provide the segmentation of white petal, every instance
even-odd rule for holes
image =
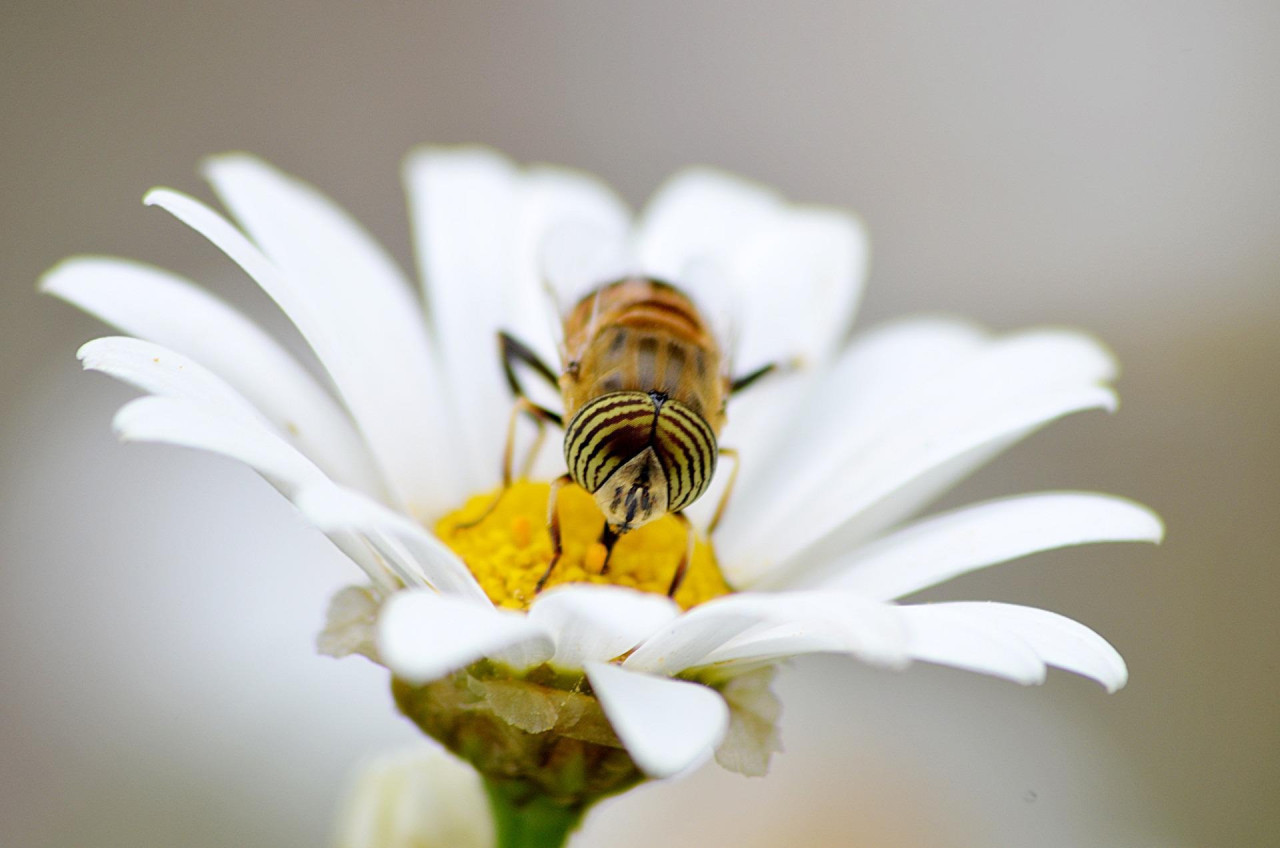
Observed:
[[[139,263],[106,257],[82,257],[65,260],[46,274],[42,281],[42,289],[74,304],[132,335],[154,342],[197,361],[234,387],[332,477],[371,492],[380,491],[381,485],[360,435],[332,397],[278,344],[238,312],[181,277]]]
[[[788,657],[817,652],[846,654],[873,665],[900,668],[909,662],[907,631],[902,622],[898,606],[868,599],[846,592],[821,590],[761,595],[773,608],[769,622],[755,627],[712,651],[698,662],[698,666],[714,666],[721,668],[775,661]]]
[[[545,660],[552,655],[552,642],[545,630],[532,622],[523,614],[487,607],[456,598],[438,595],[430,590],[407,590],[396,594],[384,605],[378,626],[379,654],[389,669],[398,677],[412,684],[423,684],[437,679],[481,659],[523,644],[528,645]]]
[[[76,352],[85,369],[99,371],[155,395],[183,399],[209,407],[214,412],[263,424],[267,422],[252,405],[224,381],[200,365],[162,346],[131,337],[105,337],[88,342]]]
[[[943,605],[979,617],[988,617],[1029,645],[1046,664],[1096,680],[1109,692],[1115,692],[1126,684],[1128,677],[1127,667],[1122,657],[1109,642],[1085,625],[1059,614],[1035,608],[1004,603],[956,602]]]
[[[657,190],[642,214],[637,232],[637,251],[645,269],[656,276],[675,282],[680,281],[691,263],[701,259],[722,259],[775,223],[784,205],[777,194],[752,182],[709,168],[690,168],[676,174]]]
[[[825,208],[787,205],[776,193],[735,176],[699,167],[678,173],[656,193],[641,219],[636,248],[645,271],[685,287],[693,285],[695,298],[703,307],[725,300],[714,292],[698,290],[699,268],[710,266],[733,292],[732,337],[728,341],[735,372],[744,373],[767,363],[798,359],[813,368],[828,356],[848,331],[865,274],[868,244],[861,223],[846,213]],[[771,417],[776,408],[765,406],[760,412]]]
[[[422,311],[402,273],[369,235],[334,203],[306,185],[246,155],[228,155],[209,160],[204,171],[220,197],[275,266],[284,272],[268,282],[253,274],[297,324],[329,371],[395,491],[417,512],[431,513],[457,497],[452,455],[441,447],[449,437],[441,404],[443,383],[427,338]],[[226,237],[217,239],[193,220],[187,221],[225,249]]]
[[[364,538],[395,571],[406,586],[427,585],[442,593],[485,606],[491,605],[483,591],[463,562],[442,542],[414,521],[354,491],[331,485],[303,489],[294,499],[298,508],[309,521],[326,533],[349,532]]]
[[[625,660],[624,665],[631,670],[670,674],[676,674],[699,663],[715,649],[760,623],[770,621],[775,610],[761,594],[736,594],[706,602],[685,613],[642,644]]]
[[[607,661],[625,653],[675,619],[679,613],[679,607],[667,597],[617,586],[579,584],[557,587],[538,596],[529,612],[531,620],[545,627],[554,637],[557,648],[551,664],[565,668],[581,668],[587,660]]]
[[[967,614],[943,603],[902,607],[901,613],[910,633],[910,652],[913,658],[1003,678],[1026,685],[1043,683],[1045,677],[1045,665],[1033,648],[1014,634],[1008,632],[991,619]]]
[[[1098,384],[1114,375],[1114,364],[1108,353],[1089,337],[1063,331],[1040,331],[1021,334],[993,344],[932,377],[832,444],[801,440],[806,456],[793,460],[791,477],[772,481],[773,508],[763,510],[765,517],[742,529],[741,519],[725,531],[726,559],[733,563],[737,585],[748,585],[776,566],[782,570],[769,578],[774,586],[803,553],[812,561],[839,553],[907,516],[921,505],[921,500],[896,500],[892,511],[883,507],[894,495],[956,459],[1029,432],[1055,418],[1088,408],[1115,408],[1115,394]],[[818,404],[801,413],[821,417],[827,411]],[[912,493],[921,496],[937,495],[937,488],[922,488]],[[825,394],[836,395],[842,387],[828,386]],[[817,541],[821,547],[806,552]]]
[[[758,524],[759,511],[769,509],[779,490],[796,476],[797,467],[813,462],[813,450],[844,444],[910,395],[926,380],[974,354],[986,341],[986,335],[972,324],[945,318],[917,318],[881,326],[856,338],[826,373],[805,387],[812,396],[757,397],[774,389],[772,377],[729,402],[729,421],[722,443],[736,447],[743,453],[743,467],[734,496],[734,508],[725,514],[722,537],[727,545],[754,546],[752,526]],[[759,442],[754,440],[755,430],[741,431],[741,424],[750,425],[770,408],[786,410],[786,425]],[[812,410],[812,414],[795,414],[801,408]]]
[[[489,805],[478,773],[468,765],[437,747],[423,745],[395,754],[385,755],[363,765],[349,789],[340,809],[334,845],[340,848],[493,848],[495,840]]]
[[[851,483],[831,491],[832,508],[821,516],[816,508],[811,520],[794,526],[794,536],[786,542],[792,561],[781,566],[778,572],[785,573],[789,567],[820,562],[825,558],[852,548],[886,527],[895,524],[920,506],[919,502],[905,503],[891,497],[932,471],[959,457],[963,457],[992,443],[1005,441],[1010,434],[1024,434],[1065,415],[1089,409],[1115,410],[1117,399],[1110,389],[1094,386],[1046,393],[1034,400],[1001,410],[988,419],[944,433],[936,432],[936,441],[913,442],[914,452],[904,444],[896,446],[898,465],[868,474],[868,484]],[[787,553],[778,558],[785,561]]]
[[[263,426],[250,421],[213,412],[209,408],[186,399],[152,396],[132,401],[119,410],[112,423],[121,440],[161,442],[211,451],[244,462],[256,470],[289,497],[303,487],[328,485],[329,481],[313,463],[282,439]]]
[[[770,229],[733,254],[728,273],[749,282],[739,283],[752,294],[744,304],[741,333],[736,343],[735,368],[742,373],[765,364],[795,360],[812,368],[826,361],[850,329],[864,280],[868,252],[866,235],[860,223],[850,215],[832,210],[799,207],[786,211]]]
[[[1158,517],[1145,507],[1111,495],[1063,492],[1024,495],[987,502],[925,519],[835,559],[809,573],[825,586],[851,590],[867,597],[888,600],[915,592],[968,572],[1044,550],[1098,542],[1138,541],[1159,542],[1164,530]]]
[[[906,606],[901,608],[913,634],[913,652],[918,658],[1005,677],[1026,683],[1037,683],[1043,681],[1043,672],[1031,674],[1029,662],[1020,675],[1013,667],[1014,654],[1035,656],[1035,663],[1051,665],[1097,680],[1111,693],[1121,688],[1128,679],[1124,660],[1106,640],[1082,624],[1052,612],[1023,606],[999,603],[965,602]],[[966,637],[969,633],[990,641],[966,653]]]
[[[211,451],[250,465],[290,499],[303,489],[334,486],[321,470],[270,426],[247,401],[212,373],[178,355],[139,339],[110,338],[88,343],[80,351],[86,367],[96,368],[159,394],[126,404],[115,416],[114,427],[122,440],[161,442]],[[339,528],[325,533],[338,548],[364,570],[371,580],[382,589],[393,589],[398,584],[386,570],[386,560],[368,545],[367,541]]]
[[[728,725],[728,708],[721,696],[712,689],[700,684],[640,674],[604,663],[590,662],[586,667],[588,678],[608,719],[634,761],[648,775],[658,778],[670,777],[693,767],[708,758],[723,738]]]
[[[548,299],[549,290],[544,275],[548,239],[565,228],[591,229],[601,241],[602,249],[611,249],[631,231],[631,214],[627,206],[607,185],[590,174],[572,169],[552,166],[535,166],[525,171],[521,192],[521,204],[517,236],[516,267],[518,275],[508,316],[517,332],[552,364],[557,353],[558,328],[546,319],[550,316],[558,321],[560,316],[548,312],[548,305],[568,310],[574,303],[554,303]],[[608,279],[597,279],[595,285],[613,281]]]
[[[427,148],[410,156],[404,168],[421,277],[432,327],[443,358],[460,441],[454,448],[463,454],[462,485],[471,490],[493,483],[512,400],[500,367],[497,334],[500,329],[512,329],[504,319],[514,273],[516,221],[519,207],[518,177],[514,166],[501,155],[483,148],[459,148]]]

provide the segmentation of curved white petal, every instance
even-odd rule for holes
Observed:
[[[43,277],[41,289],[67,301],[134,336],[151,341],[199,362],[242,394],[304,452],[336,479],[370,492],[381,492],[382,486],[363,441],[336,401],[278,343],[231,307],[177,275],[139,263],[107,257],[77,257],[58,264]]]
[[[658,778],[671,777],[708,759],[724,737],[729,721],[728,706],[716,691],[700,684],[637,673],[606,663],[590,662],[586,664],[587,676],[606,716],[636,764],[648,775]]]
[[[1055,613],[1023,606],[988,602],[963,602],[905,606],[901,609],[912,635],[912,652],[915,658],[1003,677],[1022,683],[1043,683],[1045,665],[1052,665],[1098,681],[1110,692],[1118,691],[1128,679],[1124,660],[1106,640],[1082,624]]]
[[[337,848],[492,848],[496,840],[489,804],[479,775],[472,767],[435,745],[422,744],[403,751],[381,756],[362,765],[348,789],[339,811],[333,845]]]
[[[934,606],[944,606],[967,615],[995,620],[1006,631],[1028,644],[1047,665],[1066,670],[1097,681],[1109,692],[1115,692],[1127,683],[1128,673],[1124,660],[1111,644],[1090,628],[1070,618],[1050,611],[1020,605],[991,602],[953,602]]]
[[[847,592],[827,590],[782,593],[762,596],[774,609],[769,622],[757,626],[712,651],[698,662],[696,666],[715,666],[719,668],[776,661],[787,657],[816,652],[847,654],[873,665],[899,668],[909,663],[908,633],[902,622],[898,606],[869,599]]]
[[[518,176],[514,165],[500,154],[483,148],[427,148],[410,155],[404,167],[418,262],[434,339],[441,352],[459,441],[453,448],[462,454],[462,483],[469,491],[491,484],[499,468],[494,460],[503,442],[512,400],[500,366],[497,332],[508,328],[505,315],[514,273],[515,232],[519,206]]]
[[[985,447],[1007,445],[1056,418],[1089,408],[1115,409],[1115,393],[1098,384],[1112,375],[1115,363],[1092,339],[1063,331],[1045,331],[1013,337],[932,378],[885,413],[832,444],[803,443],[808,457],[796,463],[795,475],[774,485],[772,507],[763,509],[763,518],[745,526],[741,517],[725,530],[725,553],[737,585],[750,585],[768,573],[768,585],[782,585],[797,566],[838,555],[910,514],[971,465],[969,460],[986,458]],[[821,409],[810,409],[808,415],[822,415]],[[908,490],[913,498],[897,497]],[[914,485],[927,479],[929,486]]]
[[[968,322],[948,318],[926,317],[890,323],[857,336],[826,372],[801,387],[808,395],[793,392],[787,397],[770,396],[777,378],[772,377],[730,401],[723,443],[738,448],[745,457],[732,508],[722,524],[727,541],[750,533],[761,512],[768,509],[782,486],[790,486],[798,470],[817,465],[813,453],[843,445],[913,393],[933,375],[972,355],[988,341],[985,332]],[[758,441],[752,423],[771,408],[786,411],[786,425]],[[798,409],[810,410],[810,414],[797,414]]]
[[[1060,492],[1023,495],[991,501],[924,519],[809,571],[810,579],[827,587],[852,590],[866,597],[887,600],[906,595],[972,571],[1040,551],[1088,543],[1134,541],[1159,542],[1164,532],[1160,519],[1147,508],[1119,497],[1101,494]]]
[[[798,360],[798,364],[813,367],[826,361],[850,329],[864,280],[868,253],[867,237],[860,223],[846,212],[798,206],[784,211],[770,229],[734,253],[727,269],[752,295],[743,305],[741,333],[736,341],[735,366],[741,373],[769,363]]]
[[[909,631],[911,657],[916,659],[1007,679],[1025,685],[1043,683],[1046,672],[1045,663],[1026,642],[1007,632],[991,620],[966,614],[943,605],[928,604],[902,607],[903,619]]]
[[[553,635],[557,647],[550,663],[563,668],[581,668],[589,660],[606,661],[620,656],[675,619],[679,613],[679,607],[667,597],[618,586],[577,584],[558,587],[540,594],[529,610],[530,619],[543,626]]]
[[[96,370],[141,389],[150,394],[187,400],[210,407],[211,411],[260,423],[267,422],[255,407],[219,377],[192,360],[159,345],[131,337],[104,337],[88,342],[77,351],[77,356],[86,370]]]
[[[581,172],[542,166],[522,170],[498,153],[480,147],[427,147],[411,155],[405,165],[419,255],[431,319],[450,374],[453,399],[462,434],[462,449],[471,460],[463,474],[471,488],[491,484],[498,469],[492,459],[502,443],[513,400],[502,376],[496,337],[498,330],[506,330],[535,351],[553,370],[558,368],[559,313],[543,273],[543,249],[549,236],[561,225],[584,225],[613,244],[628,232],[629,212],[606,185]],[[525,387],[537,401],[555,408],[559,403],[558,393],[533,379]]]
[[[398,677],[412,684],[428,683],[486,657],[521,646],[527,647],[531,656],[541,656],[543,661],[551,656],[553,647],[549,634],[522,614],[488,607],[423,589],[397,592],[384,606],[378,621],[378,652],[386,666]]]
[[[348,532],[360,536],[381,556],[407,586],[427,585],[442,593],[485,606],[492,606],[487,597],[463,562],[442,542],[414,521],[357,492],[332,485],[322,485],[301,490],[294,498],[295,505],[310,522],[326,533]]]
[[[204,172],[220,197],[270,261],[253,263],[259,272],[249,271],[297,324],[331,375],[398,496],[417,512],[432,512],[458,496],[452,455],[438,448],[450,435],[441,405],[443,383],[426,335],[424,316],[405,278],[379,245],[334,203],[311,187],[247,155],[231,154],[208,160]],[[153,195],[149,200],[162,204],[220,246],[239,263],[253,254],[215,222],[209,209],[176,209],[173,194]]]
[[[775,611],[765,596],[754,594],[735,594],[712,600],[693,608],[659,631],[637,648],[624,662],[625,667],[633,670],[673,675],[698,664],[710,653],[733,638],[764,622],[770,622]]]
[[[876,533],[906,517],[907,513],[887,511],[884,507],[889,503],[900,509],[905,505],[892,500],[892,496],[956,458],[962,458],[990,444],[1007,440],[1011,434],[1024,434],[1066,415],[1090,409],[1114,410],[1117,402],[1114,392],[1102,387],[1093,386],[1047,393],[1030,402],[1013,405],[984,420],[946,432],[937,432],[909,445],[895,446],[896,467],[884,466],[868,476],[867,484],[859,485],[850,481],[830,492],[833,505],[827,510],[815,509],[806,521],[797,523],[792,537],[785,542],[780,573],[851,549]],[[920,504],[912,503],[907,507],[913,510]]]
[[[830,355],[849,329],[865,275],[868,242],[861,224],[845,212],[815,207],[786,205],[777,194],[740,178],[702,167],[678,173],[656,193],[641,219],[636,247],[644,271],[689,288],[702,308],[727,311],[729,315],[710,314],[713,324],[728,324],[731,338],[720,340],[725,343],[735,377],[771,362],[800,364],[812,371]],[[777,434],[779,423],[794,417],[796,396],[776,377],[754,388],[749,397],[736,400],[724,442],[751,452]],[[698,283],[707,268],[715,269],[710,278],[728,291],[707,290],[712,283]]]
[[[739,563],[738,580],[752,580],[845,522],[858,521],[858,514],[930,470],[980,446],[1080,409],[1115,406],[1114,394],[1098,385],[1114,376],[1115,364],[1109,353],[1090,337],[1057,329],[1020,333],[984,346],[884,402],[881,408],[856,420],[851,428],[821,439],[801,438],[789,466],[792,474],[768,480],[774,508],[764,510],[766,517],[732,534],[726,527],[727,559]],[[857,389],[834,382],[845,375],[837,368],[817,386],[809,406],[796,410],[799,419],[827,416],[829,399]],[[840,540],[845,546],[886,526],[863,521],[856,532],[847,527]]]
[[[631,231],[631,211],[609,186],[590,174],[565,167],[539,165],[524,170],[521,192],[521,203],[516,242],[516,268],[518,273],[509,316],[515,329],[553,365],[558,352],[559,318],[555,308],[566,310],[573,306],[572,302],[556,302],[545,276],[548,241],[565,229],[591,229],[603,249],[612,253]],[[616,264],[606,262],[600,266],[602,271],[616,269]],[[613,281],[609,279],[596,279],[594,286]],[[572,296],[573,292],[559,291],[556,296]]]
[[[674,175],[656,191],[641,215],[637,232],[637,254],[647,272],[676,283],[684,276],[691,263],[703,259],[722,259],[774,224],[785,205],[775,192],[749,181],[714,169],[698,167],[686,169]]]
[[[223,413],[206,403],[183,396],[152,396],[135,400],[120,409],[112,425],[122,440],[159,442],[210,451],[245,463],[259,473],[287,497],[294,499],[301,490],[326,488],[335,486],[316,465],[272,430],[256,416]],[[355,563],[382,589],[394,589],[396,582],[388,571],[386,559],[370,546],[367,540],[343,529],[326,531],[330,540]]]
[[[160,442],[211,451],[240,461],[252,467],[289,497],[304,487],[329,485],[329,481],[318,467],[285,441],[261,424],[212,411],[209,407],[184,398],[149,396],[132,401],[119,410],[113,420],[113,426],[121,440]]]

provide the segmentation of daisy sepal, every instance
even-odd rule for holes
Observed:
[[[554,652],[553,640],[548,632],[523,614],[474,603],[465,599],[439,594],[429,589],[411,589],[395,593],[384,606],[378,618],[377,641],[379,654],[385,664],[398,678],[414,685],[432,682],[482,659],[488,658],[509,665],[517,672],[546,661]]]
[[[226,381],[283,432],[334,479],[370,491],[381,491],[382,484],[362,440],[344,411],[280,344],[227,304],[175,274],[132,261],[107,257],[77,257],[60,263],[43,276],[40,288],[129,333],[190,358]]]
[[[972,571],[1042,551],[1085,544],[1132,541],[1158,543],[1164,535],[1160,519],[1148,508],[1118,496],[1077,492],[1044,492],[1001,498],[921,519],[808,572],[804,584],[853,591],[867,598],[889,600],[905,596]]]
[[[581,669],[586,661],[607,661],[623,655],[676,618],[680,612],[679,607],[668,597],[619,586],[570,584],[553,588],[539,595],[529,609],[529,618],[553,634],[556,646],[550,665],[565,669]]]
[[[637,766],[652,778],[670,777],[693,768],[709,758],[723,739],[729,724],[729,709],[723,698],[714,690],[701,684],[641,673],[607,663],[587,662],[586,674],[607,718]]]

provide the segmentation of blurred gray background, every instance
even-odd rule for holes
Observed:
[[[1280,418],[1280,7],[1271,2],[683,3],[55,3],[8,0],[0,9],[0,452],[3,558],[0,565],[0,843],[9,846],[323,845],[346,771],[361,758],[414,737],[390,712],[382,673],[361,661],[317,658],[310,647],[328,592],[357,575],[252,474],[223,460],[156,447],[116,445],[109,416],[130,392],[77,369],[74,348],[105,328],[33,290],[39,274],[66,255],[94,251],[140,258],[192,276],[279,328],[265,302],[209,245],[138,201],[158,183],[209,196],[194,174],[201,156],[246,148],[319,185],[357,215],[407,266],[411,254],[397,168],[416,143],[483,141],[522,159],[567,163],[599,173],[636,204],[673,168],[704,161],[772,183],[794,198],[856,208],[869,225],[874,254],[863,322],[915,311],[961,312],[1001,330],[1037,323],[1083,325],[1110,343],[1123,363],[1121,412],[1064,421],[1020,446],[947,497],[948,504],[1027,489],[1080,488],[1123,493],[1157,508],[1170,528],[1163,548],[1108,546],[1035,557],[940,587],[927,598],[994,598],[1046,606],[1093,625],[1127,656],[1133,678],[1116,697],[1060,672],[1036,690],[928,667],[894,675],[827,660],[800,663],[784,678],[786,754],[764,782],[705,771],[684,784],[656,786],[597,811],[578,845],[646,844],[645,827],[672,845],[1273,845],[1280,834],[1280,571],[1276,562]]]

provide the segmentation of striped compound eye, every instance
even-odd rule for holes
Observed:
[[[717,454],[715,436],[709,425],[693,411],[660,393],[621,392],[600,396],[582,407],[566,429],[565,458],[572,480],[593,495],[613,527],[625,529],[636,527],[669,512],[677,512],[694,502],[706,489],[714,472]]]
[[[716,437],[711,428],[703,418],[681,403],[668,400],[659,407],[653,444],[667,478],[669,512],[677,512],[689,506],[706,491],[714,474],[717,457]]]

